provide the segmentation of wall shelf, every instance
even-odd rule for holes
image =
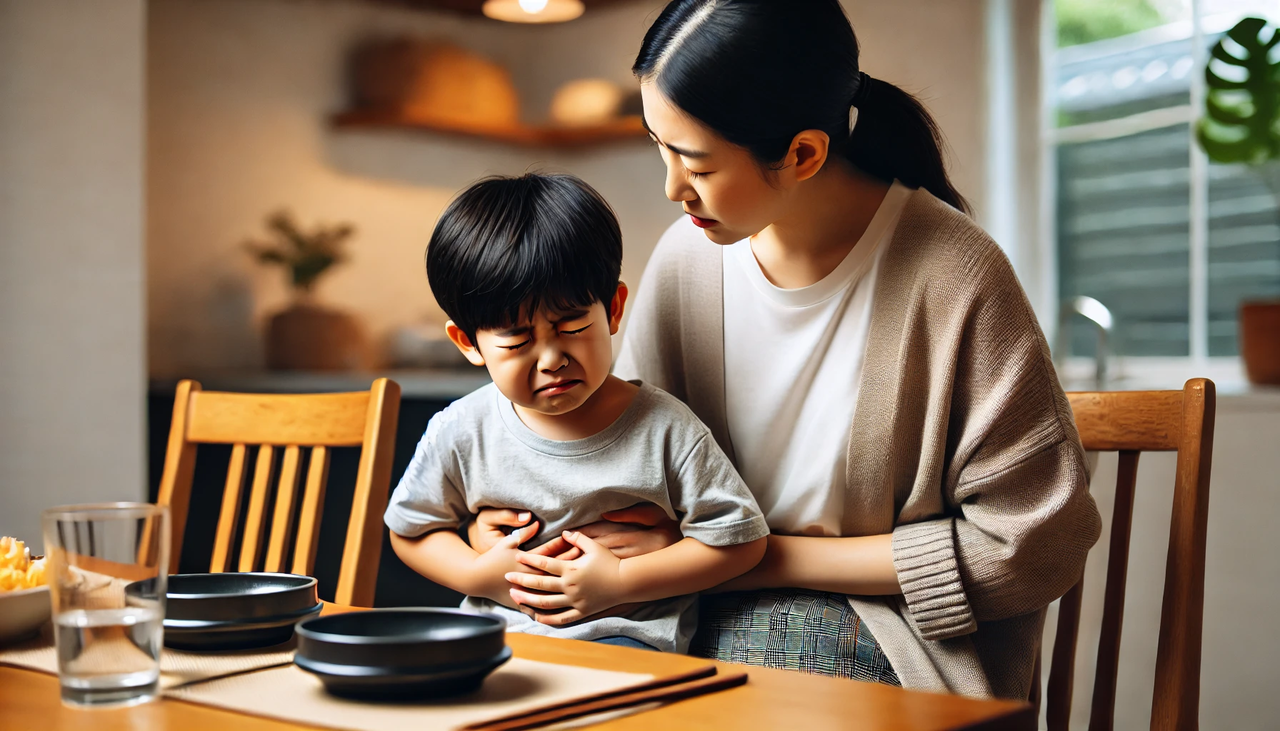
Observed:
[[[469,137],[528,147],[578,148],[619,141],[647,139],[648,135],[639,116],[622,117],[604,124],[587,127],[543,127],[522,125],[484,126],[442,121],[429,121],[411,118],[399,114],[379,111],[349,111],[334,115],[330,121],[336,129],[359,130],[400,129]]]

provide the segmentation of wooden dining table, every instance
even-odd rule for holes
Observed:
[[[749,672],[746,685],[673,703],[651,710],[608,720],[590,728],[614,731],[661,729],[698,731],[772,729],[874,729],[888,731],[998,731],[1032,729],[1037,725],[1033,708],[1025,703],[918,692],[874,684],[773,669],[716,663],[721,672]],[[315,727],[248,715],[169,698],[126,708],[82,709],[62,705],[57,676],[15,667],[0,666],[0,731],[107,731],[143,729],[147,731],[296,731]],[[608,645],[511,633],[506,638],[516,656],[539,661],[634,673],[669,675],[705,665],[708,660]],[[326,603],[325,615],[354,609]]]

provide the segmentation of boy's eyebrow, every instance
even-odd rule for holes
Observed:
[[[710,153],[702,151],[692,151],[670,145],[661,141],[648,125],[646,120],[642,114],[641,119],[644,128],[657,144],[668,149],[679,156],[695,159],[699,159],[709,157]]]
[[[496,334],[500,337],[513,337],[526,334],[532,330],[532,328],[528,326],[518,326],[509,329],[498,331]]]
[[[559,315],[558,319],[554,320],[552,324],[557,324],[582,318],[589,314],[589,310],[581,308],[562,313],[558,313]]]

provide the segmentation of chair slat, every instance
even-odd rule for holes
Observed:
[[[231,549],[234,540],[235,526],[239,514],[241,495],[243,490],[244,470],[247,448],[245,444],[235,444],[232,450],[215,537],[215,542],[209,570],[214,574],[229,570]]]
[[[258,555],[261,550],[265,508],[271,475],[273,458],[273,448],[269,445],[262,445],[258,451],[248,512],[242,539],[238,570],[244,572],[256,570]]]
[[[1083,578],[1059,600],[1057,627],[1047,693],[1046,723],[1048,731],[1065,731],[1069,729],[1074,683],[1074,663],[1077,648],[1082,600]]]
[[[204,443],[244,443],[280,446],[294,445],[360,446],[364,435],[365,418],[369,403],[369,392],[312,395],[246,394],[218,392],[198,392],[192,394],[187,440]]]
[[[311,450],[294,556],[292,573],[310,576],[314,574],[315,557],[318,545],[320,521],[322,516],[329,464],[329,452],[326,447],[318,446]]]
[[[264,570],[271,572],[280,572],[285,570],[288,546],[292,535],[292,525],[293,509],[297,491],[299,460],[299,446],[291,445],[285,448],[276,495],[276,502]]]
[[[1097,658],[1089,730],[1108,731],[1114,727],[1114,711],[1125,598],[1133,510],[1137,472],[1140,453],[1136,451],[1120,451],[1117,482],[1110,538],[1102,623]]]

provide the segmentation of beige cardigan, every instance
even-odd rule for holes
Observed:
[[[1088,490],[1085,461],[1070,409],[1056,378],[1043,334],[1004,253],[978,226],[925,191],[916,191],[907,203],[878,275],[860,393],[849,437],[847,487],[842,532],[844,536],[892,534],[894,558],[903,596],[848,598],[871,631],[906,687],[974,695],[1026,699],[1030,696],[1046,608],[1081,577],[1087,552],[1100,535],[1101,520]],[[647,380],[684,400],[709,427],[730,458],[735,457],[726,422],[723,350],[722,249],[681,221],[666,233],[652,256],[638,290],[615,374]]]

